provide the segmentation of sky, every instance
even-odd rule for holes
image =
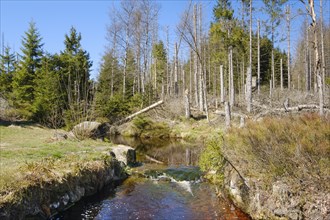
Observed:
[[[63,0],[49,1],[45,1],[37,0],[33,1],[25,0],[0,0],[0,21],[0,32],[2,36],[0,40],[0,45],[10,46],[16,52],[20,53],[21,43],[22,37],[28,29],[30,21],[34,21],[42,38],[44,45],[43,49],[50,53],[58,53],[64,49],[64,36],[69,33],[71,26],[75,27],[82,35],[82,39],[81,43],[83,48],[90,53],[91,60],[93,61],[92,72],[92,78],[97,78],[100,62],[103,54],[107,45],[106,34],[106,27],[109,23],[109,13],[112,7],[118,7],[121,1],[97,0],[93,1],[85,0],[79,0],[67,1]],[[189,0],[163,0],[158,2],[161,6],[159,16],[159,35],[164,35],[165,26],[169,26],[170,32],[170,41],[174,41],[177,37],[175,33],[176,27],[180,20],[182,12],[188,7]],[[217,2],[210,0],[201,1],[203,5],[204,24],[208,27],[212,19],[212,9]],[[301,18],[292,20],[292,33],[293,45],[300,36]],[[323,0],[325,20],[329,23],[330,19],[330,0]],[[301,4],[298,0],[291,0],[291,4],[294,9],[303,8]],[[258,18],[263,19],[267,19],[263,13],[256,12],[254,16],[254,21]],[[238,12],[239,5],[233,0],[233,7]],[[261,5],[261,0],[254,0],[256,6]],[[279,45],[285,48],[284,43]],[[284,29],[280,30],[284,34]]]

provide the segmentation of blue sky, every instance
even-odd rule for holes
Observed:
[[[95,79],[98,72],[99,63],[107,45],[106,37],[106,26],[109,22],[108,14],[112,6],[117,6],[121,3],[118,1],[90,1],[86,0],[80,1],[66,1],[62,0],[52,1],[43,1],[39,0],[35,1],[22,0],[18,1],[1,0],[1,32],[4,36],[4,44],[9,46],[15,51],[20,53],[21,41],[22,37],[27,29],[30,21],[34,21],[43,39],[44,46],[44,50],[53,53],[57,53],[64,49],[64,35],[69,32],[72,25],[82,34],[82,47],[89,52],[92,60],[93,60],[92,75]],[[189,1],[179,0],[165,0],[159,1],[161,8],[159,16],[160,28],[159,32],[161,36],[165,26],[169,26],[170,30],[170,41],[175,40],[176,36],[174,31],[180,19],[182,13],[189,3]],[[216,1],[204,0],[203,5],[206,26],[212,20],[212,9]],[[292,36],[293,42],[299,38],[301,18],[293,20],[293,25]],[[325,20],[329,22],[330,6],[329,0],[323,0],[325,4],[324,10]],[[298,0],[290,1],[295,10],[302,7]],[[265,19],[264,15],[260,13],[256,13],[253,19]],[[261,0],[254,0],[256,6],[261,5]],[[238,4],[233,3],[234,9],[238,9]]]

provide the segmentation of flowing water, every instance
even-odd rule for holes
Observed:
[[[107,187],[96,195],[84,199],[63,213],[53,219],[95,219],[100,220],[117,219],[121,220],[132,219],[156,219],[154,220],[191,219],[249,219],[249,217],[236,208],[227,200],[218,198],[212,185],[201,179],[201,172],[197,166],[198,160],[198,154],[200,153],[202,144],[194,144],[174,141],[129,139],[120,137],[112,137],[111,141],[118,144],[124,144],[132,146],[137,150],[139,160],[143,165],[132,169],[132,175],[117,187]]]

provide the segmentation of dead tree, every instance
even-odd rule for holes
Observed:
[[[224,102],[224,82],[223,69],[223,65],[220,65],[220,101],[222,105]]]
[[[246,83],[247,87],[246,101],[247,105],[247,111],[250,112],[251,112],[252,98],[252,0],[250,0],[250,19],[249,24],[250,28],[249,35],[250,33],[249,51],[249,65],[247,73]]]
[[[225,102],[225,125],[227,130],[231,125],[231,115],[230,106],[228,102]]]
[[[320,0],[320,26],[321,42],[321,50],[322,66],[322,80],[324,84],[325,82],[325,65],[326,67],[325,59],[324,44],[324,40],[323,23],[323,2],[324,1]],[[325,93],[325,85],[323,85],[323,93]]]
[[[318,41],[316,27],[316,15],[314,7],[314,0],[308,0],[308,6],[303,0],[299,0],[304,3],[306,7],[306,9],[312,21],[311,25],[312,27],[314,38],[313,44],[314,54],[314,74],[317,78],[318,83],[317,88],[318,86],[319,99],[319,103],[320,115],[324,115],[324,105],[323,88],[324,84],[320,73],[321,62],[320,61],[318,49]]]
[[[260,93],[260,21],[258,18],[258,26],[257,35],[258,51],[258,62],[257,66],[258,64],[257,71],[257,84],[258,96]]]
[[[287,15],[286,19],[287,23],[287,41],[288,43],[287,60],[288,82],[288,90],[292,89],[291,88],[291,75],[290,58],[290,36],[291,20],[291,12],[289,4],[287,7]]]
[[[281,86],[280,84],[281,88],[280,86],[282,92],[283,90],[283,62],[281,57],[280,62],[280,80]]]

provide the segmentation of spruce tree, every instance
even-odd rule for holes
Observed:
[[[11,52],[10,46],[6,46],[4,50],[4,54],[0,56],[0,93],[3,97],[8,99],[12,90],[12,80],[17,64],[16,57],[15,59],[15,54]]]
[[[118,58],[114,57],[112,50],[103,56],[99,74],[97,88],[95,96],[96,100],[97,114],[101,117],[107,117],[109,113],[110,103],[111,105],[111,99],[116,95],[120,94],[122,90],[122,80],[121,73],[119,65]]]
[[[60,127],[64,125],[63,117],[64,103],[64,95],[60,88],[60,71],[58,71],[60,64],[60,60],[57,54],[53,55],[47,54],[42,59],[41,63],[41,67],[37,70],[36,75],[35,81],[36,85],[35,93],[34,110],[34,119],[39,122],[53,128]]]
[[[18,68],[13,77],[13,89],[14,103],[22,112],[23,116],[31,116],[32,110],[32,105],[34,101],[35,93],[35,80],[36,72],[40,67],[41,63],[41,59],[43,55],[43,51],[42,48],[43,44],[41,43],[42,39],[38,31],[34,22],[30,22],[28,30],[22,40],[22,46],[21,50],[22,52],[21,59],[19,63]]]
[[[67,109],[66,114],[66,125],[71,126],[68,124],[76,123],[87,116],[87,111],[88,111],[92,96],[91,93],[90,70],[92,63],[89,56],[88,52],[83,49],[80,42],[82,38],[80,33],[78,33],[74,27],[72,27],[69,34],[66,34],[64,43],[65,45],[65,50],[60,54],[61,68],[60,78],[61,82],[61,91],[65,94],[64,96],[66,105],[65,109]]]

